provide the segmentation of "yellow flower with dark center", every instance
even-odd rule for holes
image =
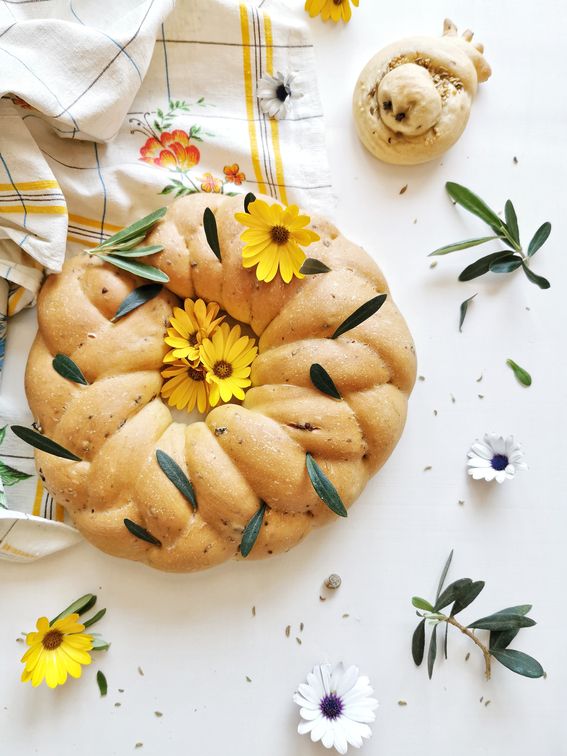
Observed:
[[[85,626],[78,622],[79,614],[70,614],[50,624],[46,617],[39,618],[36,624],[37,632],[27,633],[26,642],[29,648],[20,660],[26,665],[21,678],[22,682],[31,681],[35,688],[45,680],[50,689],[65,683],[68,675],[78,679],[82,672],[82,665],[89,665],[91,661],[90,651],[93,647],[93,636],[84,633]]]
[[[299,208],[295,205],[284,207],[278,204],[270,205],[261,200],[255,200],[248,205],[248,212],[234,214],[237,220],[248,228],[240,234],[244,245],[242,252],[244,268],[256,267],[257,280],[269,282],[273,280],[279,270],[281,277],[285,283],[289,283],[293,277],[304,278],[299,269],[307,256],[302,248],[321,238],[314,232],[305,228],[310,222],[309,216],[299,214]]]
[[[195,300],[185,299],[184,309],[175,306],[173,314],[170,318],[170,323],[172,327],[167,329],[167,335],[163,341],[173,349],[164,356],[164,363],[170,363],[182,359],[186,359],[193,363],[200,359],[200,346],[204,338],[211,336],[225,316],[217,317],[220,308],[217,303],[212,302],[207,305],[202,299]]]
[[[209,386],[206,380],[205,371],[201,365],[194,366],[184,359],[173,362],[161,373],[166,380],[163,385],[161,391],[162,396],[167,399],[169,405],[180,409],[185,409],[190,413],[196,406],[199,412],[204,413],[208,407]]]
[[[215,333],[212,338],[203,341],[201,352],[202,363],[206,370],[206,379],[209,384],[209,402],[212,407],[216,406],[220,400],[227,402],[234,396],[240,400],[244,399],[245,393],[243,389],[251,385],[250,379],[251,365],[258,352],[254,339],[247,336],[241,336],[241,327],[237,325],[232,328],[224,322]]]
[[[359,0],[306,0],[305,9],[312,18],[320,14],[323,21],[331,20],[336,23],[342,18],[345,23],[349,21],[352,13],[350,2],[358,8]]]

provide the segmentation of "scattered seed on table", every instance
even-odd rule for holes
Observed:
[[[327,600],[326,597],[324,597],[320,595],[319,594],[319,599],[321,602],[325,602]]]
[[[407,706],[407,701],[403,700],[399,700],[398,703],[399,706],[404,707],[402,706]]]
[[[144,676],[144,672],[142,668],[139,665],[137,669],[137,670],[140,676]]]
[[[342,616],[343,619],[349,618],[350,616],[350,614],[348,613],[344,613]]]
[[[408,184],[406,184],[400,189],[399,194],[402,195],[406,192],[408,188]]]
[[[438,265],[438,261],[432,261],[429,266],[430,269],[434,269]]]
[[[154,711],[154,715],[158,718],[159,718],[163,717],[163,713],[160,711]]]
[[[304,628],[304,624],[302,621],[300,624],[300,632],[303,632]]]
[[[302,644],[302,640],[298,637],[296,637],[296,642],[297,642],[299,646],[300,645]]]
[[[465,657],[465,661],[468,661],[470,657],[470,652],[467,652],[466,656]]]
[[[423,472],[429,471],[432,470],[432,466],[431,465],[427,465],[429,466],[424,467]]]
[[[252,616],[255,617],[256,615],[256,608],[254,605],[252,608]]]
[[[252,679],[248,676],[245,677],[245,678],[248,683],[251,683],[252,681]]]
[[[491,700],[486,700],[484,704],[485,707],[489,705],[491,702]]]
[[[287,625],[285,629],[285,633],[286,637],[290,638],[291,625]]]

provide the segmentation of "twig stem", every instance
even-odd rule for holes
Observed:
[[[455,627],[472,640],[481,650],[483,654],[485,663],[485,676],[488,681],[491,676],[491,657],[489,649],[485,646],[469,628],[460,624],[453,616],[448,616],[445,621]]]

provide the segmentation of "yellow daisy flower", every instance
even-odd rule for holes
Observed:
[[[205,339],[202,344],[201,355],[202,362],[206,370],[206,379],[209,384],[209,402],[212,407],[216,406],[220,400],[227,402],[234,396],[240,400],[244,399],[244,389],[252,384],[249,378],[251,370],[250,366],[258,352],[254,339],[246,336],[241,336],[240,326],[236,325],[231,329],[228,324],[223,323],[211,339]]]
[[[320,238],[315,232],[305,228],[310,222],[309,216],[299,214],[299,209],[295,204],[284,208],[278,204],[270,205],[261,200],[255,200],[248,205],[248,212],[235,214],[236,220],[248,227],[241,235],[244,246],[242,252],[244,268],[256,267],[257,280],[269,282],[273,280],[279,270],[281,277],[285,283],[289,283],[293,277],[304,278],[299,269],[306,258],[305,252],[300,247],[309,245]]]
[[[37,632],[27,633],[26,642],[29,648],[20,660],[26,665],[21,678],[22,682],[31,681],[35,688],[45,680],[49,688],[53,688],[66,682],[68,674],[75,678],[80,678],[82,671],[82,665],[88,665],[92,662],[89,652],[93,647],[93,636],[84,633],[85,626],[78,622],[79,614],[70,614],[52,623],[45,617],[38,618],[36,625]]]
[[[167,399],[170,406],[174,406],[178,409],[185,409],[190,413],[196,406],[199,412],[204,413],[207,409],[209,393],[209,387],[206,381],[205,371],[200,365],[196,366],[191,365],[186,359],[174,361],[175,362],[162,371],[162,376],[167,379],[162,386],[161,393],[163,397]]]
[[[207,305],[202,299],[195,300],[185,299],[184,308],[175,307],[170,321],[172,327],[167,330],[168,335],[164,339],[165,343],[173,349],[164,356],[164,363],[170,363],[180,359],[187,359],[192,362],[199,360],[200,356],[200,345],[203,339],[212,335],[217,327],[223,321],[224,316],[217,318],[220,308],[217,303],[212,302]]]
[[[346,23],[350,20],[352,13],[350,3],[351,1],[357,8],[360,0],[306,0],[305,9],[312,18],[320,14],[323,21],[331,20],[336,23],[341,19]]]

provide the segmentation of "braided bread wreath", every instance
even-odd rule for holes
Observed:
[[[250,558],[262,558],[290,550],[313,528],[336,518],[315,492],[306,469],[306,452],[310,452],[348,506],[359,496],[369,477],[383,465],[400,437],[415,376],[414,346],[405,322],[389,296],[379,312],[337,339],[329,338],[340,323],[365,301],[388,289],[381,271],[364,251],[344,238],[331,223],[316,217],[311,224],[321,238],[309,251],[332,270],[284,284],[278,276],[269,284],[257,280],[254,271],[242,268],[241,226],[234,213],[242,210],[242,197],[192,195],[175,201],[147,239],[150,244],[163,244],[163,251],[146,260],[168,274],[171,280],[158,296],[115,323],[110,320],[123,300],[141,280],[85,253],[67,260],[61,274],[48,276],[38,299],[39,330],[31,350],[26,371],[26,393],[40,431],[82,458],[79,463],[36,451],[39,472],[52,496],[69,511],[77,528],[91,543],[109,554],[146,563],[160,570],[186,572],[207,568],[239,555],[242,532],[263,501],[266,505],[264,520]],[[162,360],[167,350],[163,340],[173,307],[186,297],[218,302],[231,317],[250,326],[259,338],[259,354],[252,367],[252,385],[242,403],[217,406],[201,422],[177,423],[160,397]],[[199,508],[194,510],[156,463],[156,450],[163,450],[178,463],[192,483]],[[86,387],[66,379],[52,368],[54,354],[67,354],[79,366],[89,383]],[[331,376],[343,399],[338,401],[316,389],[310,379],[310,365],[320,362]],[[223,262],[211,252],[203,227],[203,213],[209,206],[215,215]],[[154,546],[132,535],[124,524],[125,517],[145,528],[162,543]]]

